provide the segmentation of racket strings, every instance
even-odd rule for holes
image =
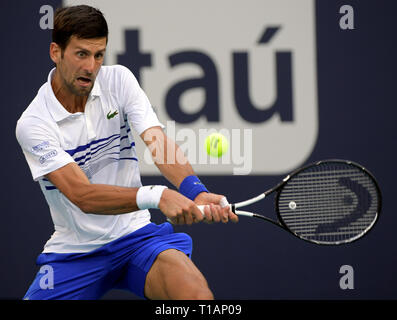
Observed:
[[[311,167],[297,174],[290,179],[281,191],[278,198],[278,203],[280,218],[291,231],[302,238],[321,243],[338,243],[359,237],[369,229],[375,221],[377,216],[378,202],[377,188],[371,177],[360,169],[348,164],[340,163],[328,164]]]

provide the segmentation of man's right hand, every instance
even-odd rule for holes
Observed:
[[[204,218],[203,214],[194,202],[176,191],[169,189],[165,189],[162,194],[159,205],[159,208],[168,219],[174,224],[180,225],[185,224],[191,225],[193,223],[201,222]]]

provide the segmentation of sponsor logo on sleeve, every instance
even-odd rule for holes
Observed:
[[[32,150],[35,154],[36,153],[40,151],[44,150],[48,148],[50,144],[49,145],[49,141],[44,141],[39,144],[33,147]]]
[[[56,150],[52,150],[50,151],[44,155],[39,158],[40,165],[41,164],[43,164],[48,160],[56,156],[57,155],[57,151]]]

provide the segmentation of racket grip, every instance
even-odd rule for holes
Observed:
[[[227,206],[230,206],[229,202],[227,201],[226,197],[222,197],[219,203],[219,205],[223,208]],[[203,215],[204,217],[204,209],[206,205],[198,205],[197,207],[199,208]]]
[[[227,206],[230,205],[227,199],[225,198],[227,197],[223,197],[220,201],[220,205],[222,208]]]
[[[197,206],[198,208],[201,212],[204,217],[204,209],[206,205],[199,205]]]

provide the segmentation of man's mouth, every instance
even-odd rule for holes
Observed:
[[[89,84],[93,81],[90,78],[86,77],[78,77],[77,80],[80,85],[85,87],[89,85],[91,85]]]

